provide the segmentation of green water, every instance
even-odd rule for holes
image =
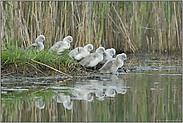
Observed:
[[[20,122],[59,122],[63,121],[68,122],[74,121],[83,122],[104,122],[142,121],[151,122],[155,121],[168,122],[174,121],[175,122],[182,122],[182,59],[181,55],[162,55],[140,54],[128,55],[128,63],[124,65],[124,69],[128,69],[126,74],[122,68],[115,74],[99,74],[91,75],[87,77],[77,76],[70,80],[63,82],[64,78],[57,76],[58,77],[53,77],[10,79],[1,79],[1,121],[6,122],[13,122],[11,121]],[[60,83],[55,85],[50,85],[54,83]]]

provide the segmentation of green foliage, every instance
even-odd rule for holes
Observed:
[[[6,49],[2,50],[1,55],[1,63],[2,67],[9,64],[16,63],[24,64],[31,61],[28,60],[33,59],[39,62],[46,64],[50,66],[54,65],[63,64],[66,66],[67,64],[71,62],[76,62],[68,56],[69,51],[65,51],[62,55],[58,56],[56,52],[49,52],[48,49],[46,49],[40,52],[37,52],[36,49],[32,50],[26,50],[22,48],[24,47],[18,47],[18,43],[19,43],[21,39],[20,40],[16,42],[16,45],[12,39],[11,39],[9,43],[8,44],[4,41]]]

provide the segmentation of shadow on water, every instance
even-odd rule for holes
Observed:
[[[14,121],[18,122],[22,121],[27,122],[31,121],[34,122],[40,121],[45,122],[53,121],[58,122],[63,121],[67,122],[78,121],[93,121],[97,122],[104,121],[122,121],[160,121],[164,122],[169,121],[182,121],[182,56],[156,56],[143,54],[128,55],[128,64],[124,64],[124,68],[127,72],[126,74],[122,68],[115,74],[100,74],[90,75],[86,77],[80,76],[75,76],[73,79],[63,82],[66,78],[62,76],[58,77],[23,78],[17,79],[1,79],[1,117],[2,121],[8,122]]]

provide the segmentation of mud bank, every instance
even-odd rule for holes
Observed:
[[[1,68],[1,79],[6,78],[12,78],[29,77],[38,77],[49,76],[53,76],[62,75],[62,74],[54,70],[42,65],[36,64],[28,63],[23,65],[21,64],[12,64],[6,65],[2,67]],[[50,66],[53,67],[55,69],[72,76],[75,75],[81,75],[85,73],[84,69],[80,64],[76,63],[70,63],[72,64],[68,64],[66,67],[60,66],[62,65],[54,66]]]

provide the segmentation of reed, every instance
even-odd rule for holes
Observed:
[[[143,50],[152,52],[159,51],[160,53],[165,51],[165,50],[170,52],[182,49],[182,22],[181,18],[182,10],[182,1],[150,2],[145,1],[141,2],[131,2],[121,1],[115,2],[105,1],[64,1],[66,2],[58,1],[5,1],[1,2],[2,12],[1,24],[2,28],[1,35],[1,48],[6,49],[5,41],[7,44],[11,38],[15,42],[19,42],[18,46],[24,48],[33,43],[36,37],[41,34],[45,35],[47,43],[44,49],[49,49],[56,41],[62,40],[65,36],[70,35],[74,37],[74,44],[73,48],[86,45],[88,43],[92,43],[95,50],[101,45],[107,48],[114,47],[117,51],[117,53],[124,52],[139,52]]]

